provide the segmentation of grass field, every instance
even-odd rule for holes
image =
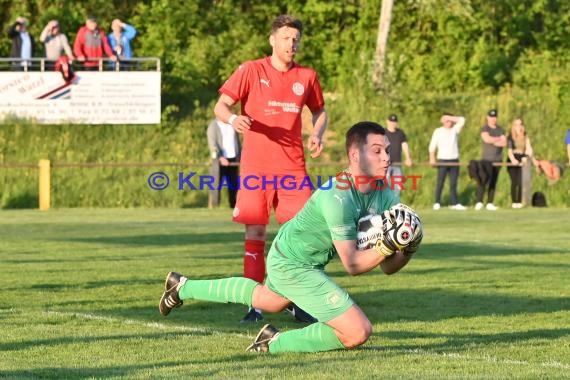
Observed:
[[[291,378],[313,379],[442,378],[570,378],[570,210],[535,209],[464,212],[421,210],[425,232],[424,243],[410,264],[395,276],[385,276],[378,270],[355,278],[345,274],[338,260],[330,264],[327,271],[353,295],[374,324],[374,335],[361,349],[313,354],[260,355],[243,352],[261,326],[245,326],[238,323],[246,309],[241,305],[190,302],[164,319],[156,308],[167,271],[176,269],[197,279],[241,275],[242,227],[229,221],[230,210],[178,209],[64,209],[41,213],[37,211],[0,211],[0,378],[55,378],[59,379],[110,378],[152,379],[157,378],[214,378],[247,379]],[[266,320],[284,330],[302,327],[286,314],[266,315]]]

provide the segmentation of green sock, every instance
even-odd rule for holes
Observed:
[[[178,293],[181,300],[188,299],[193,299],[225,303],[229,302],[243,304],[250,307],[252,303],[252,297],[254,288],[260,284],[255,281],[247,278],[239,277],[228,278],[213,280],[188,280],[180,288]]]
[[[345,348],[336,335],[333,328],[323,323],[319,322],[310,325],[304,328],[283,332],[269,345],[269,353],[295,352],[315,352],[326,351]]]

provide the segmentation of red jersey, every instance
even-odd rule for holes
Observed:
[[[74,54],[76,57],[83,56],[86,58],[103,58],[105,54],[110,57],[114,55],[112,50],[107,40],[106,34],[101,29],[96,29],[93,31],[84,26],[78,30],[74,44]],[[83,66],[94,67],[99,65],[98,61],[86,61]]]
[[[304,104],[314,113],[324,108],[324,100],[321,87],[315,70],[295,64],[286,72],[279,71],[272,66],[269,57],[247,62],[240,66],[220,88],[219,92],[228,95],[235,101],[241,103],[241,113],[253,119],[250,131],[244,131],[244,141],[241,158],[241,167],[251,168],[276,174],[286,174],[293,171],[305,170],[304,146],[302,139],[302,127],[301,114]]]

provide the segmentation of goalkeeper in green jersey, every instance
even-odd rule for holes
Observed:
[[[281,332],[271,325],[265,325],[247,350],[275,353],[286,352],[314,352],[356,347],[365,343],[372,333],[372,325],[360,307],[356,305],[347,292],[335,283],[324,271],[325,265],[337,255],[349,275],[358,275],[369,271],[379,266],[387,274],[394,274],[407,264],[419,241],[414,249],[399,248],[381,238],[371,249],[357,250],[357,227],[359,219],[368,214],[379,214],[400,202],[398,196],[380,180],[376,181],[371,179],[385,176],[390,164],[389,153],[389,143],[383,127],[373,122],[359,122],[350,128],[346,135],[346,149],[349,161],[348,168],[332,179],[332,186],[327,186],[314,192],[302,210],[280,228],[268,254],[266,282],[262,284],[248,278],[238,277],[210,280],[195,280],[172,271],[167,275],[164,292],[159,303],[160,314],[167,316],[173,308],[180,307],[185,299],[238,303],[270,312],[280,312],[293,302],[316,318],[318,322],[299,329]]]

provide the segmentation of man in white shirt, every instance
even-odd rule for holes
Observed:
[[[446,176],[449,174],[450,180],[450,193],[451,203],[450,208],[456,210],[464,210],[467,208],[458,202],[457,189],[457,182],[459,174],[459,144],[458,146],[459,135],[465,123],[465,118],[461,116],[443,115],[441,119],[442,126],[434,130],[429,146],[429,156],[430,164],[438,168],[438,175],[435,193],[435,202],[433,208],[435,210],[439,210],[441,206],[441,195]]]
[[[214,190],[210,191],[210,207],[218,207],[220,202],[220,189],[224,187],[228,188],[228,199],[230,208],[234,208],[236,203],[238,186],[238,165],[241,150],[241,146],[239,138],[233,127],[229,124],[216,119],[209,124],[207,131],[207,136],[212,160],[210,173],[215,179],[213,184]]]

